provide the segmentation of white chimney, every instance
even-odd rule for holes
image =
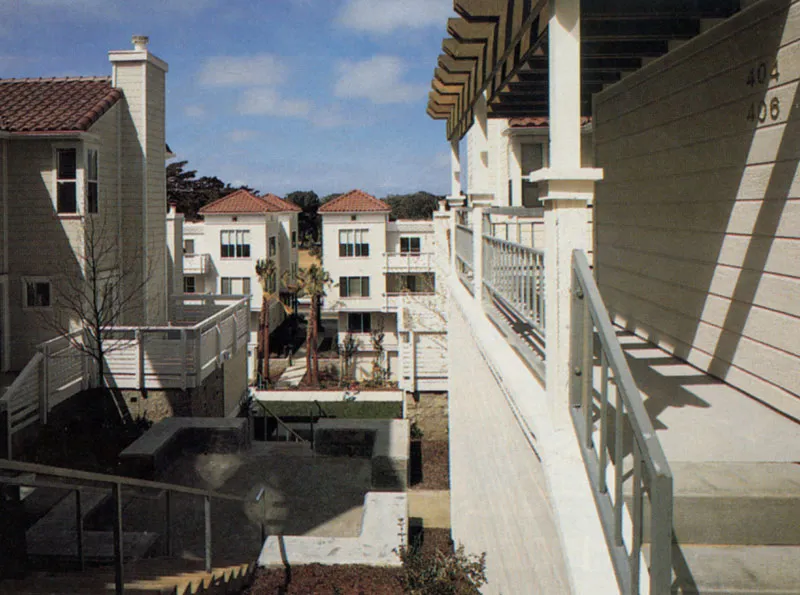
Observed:
[[[135,35],[132,37],[132,41],[135,50],[146,50],[149,42],[149,37],[141,35]]]

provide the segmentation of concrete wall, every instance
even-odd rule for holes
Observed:
[[[605,170],[605,180],[596,187],[596,230],[597,274],[603,295],[617,320],[691,363],[776,406],[800,398],[800,184],[796,173],[800,159],[800,128],[795,112],[800,64],[800,3],[766,0],[755,5],[611,87],[595,98],[596,163]]]

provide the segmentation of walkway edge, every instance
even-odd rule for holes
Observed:
[[[578,595],[595,595],[619,593],[619,589],[574,430],[567,410],[563,415],[552,416],[545,391],[516,353],[485,316],[481,308],[455,277],[451,276],[449,282],[453,306],[458,307],[467,321],[483,357],[517,409],[515,415],[522,425],[525,432],[534,436],[537,450],[541,458],[568,572],[572,592]]]

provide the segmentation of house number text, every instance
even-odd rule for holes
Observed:
[[[768,118],[772,121],[776,121],[780,116],[780,100],[776,97],[769,98],[765,96],[765,99],[757,102],[751,102],[748,107],[746,118],[748,122],[757,122],[762,123],[766,122]],[[771,81],[779,81],[779,73],[777,60],[770,69],[766,62],[760,62],[757,66],[750,68],[746,78],[746,86],[753,88],[759,85],[767,84]]]

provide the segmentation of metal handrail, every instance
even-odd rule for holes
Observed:
[[[650,554],[650,593],[654,595],[670,593],[673,500],[672,473],[632,375],[585,255],[581,250],[573,251],[572,267],[571,340],[570,368],[573,372],[570,393],[571,414],[621,591],[626,594],[639,594],[641,554],[645,533],[645,525],[649,526]],[[632,523],[632,542],[627,548],[623,536],[623,482],[627,477],[623,464],[625,441],[622,436],[628,430],[632,436],[633,469],[629,474],[633,484],[631,519]],[[613,460],[614,491],[613,498],[607,483],[608,463],[612,456]],[[616,392],[615,419],[612,425],[609,413],[611,392]],[[649,497],[649,523],[644,522],[644,495]],[[599,389],[595,387],[595,365],[600,366]],[[595,412],[599,444],[595,446]],[[599,398],[599,413],[595,407]]]
[[[234,501],[245,503],[252,499],[246,497],[179,485],[107,474],[103,474],[53,466],[0,459],[0,470],[33,474],[33,477],[20,477],[0,476],[0,484],[6,484],[35,487],[51,487],[74,490],[76,500],[76,537],[78,558],[82,570],[85,566],[83,530],[80,489],[100,484],[111,488],[114,505],[113,539],[114,543],[115,591],[119,595],[124,593],[123,511],[122,502],[122,487],[159,490],[165,492],[165,542],[167,555],[171,555],[171,518],[171,495],[175,493],[202,497],[204,501],[204,557],[206,573],[212,570],[212,542],[211,499]],[[36,475],[60,478],[68,481],[62,483],[37,479]]]
[[[296,441],[307,443],[311,443],[310,441],[304,438],[298,434],[287,425],[281,418],[276,415],[260,401],[258,399],[254,399],[257,404],[263,409],[265,413],[274,418],[279,425],[283,427],[286,431],[295,437]],[[312,434],[313,436],[313,429]]]

